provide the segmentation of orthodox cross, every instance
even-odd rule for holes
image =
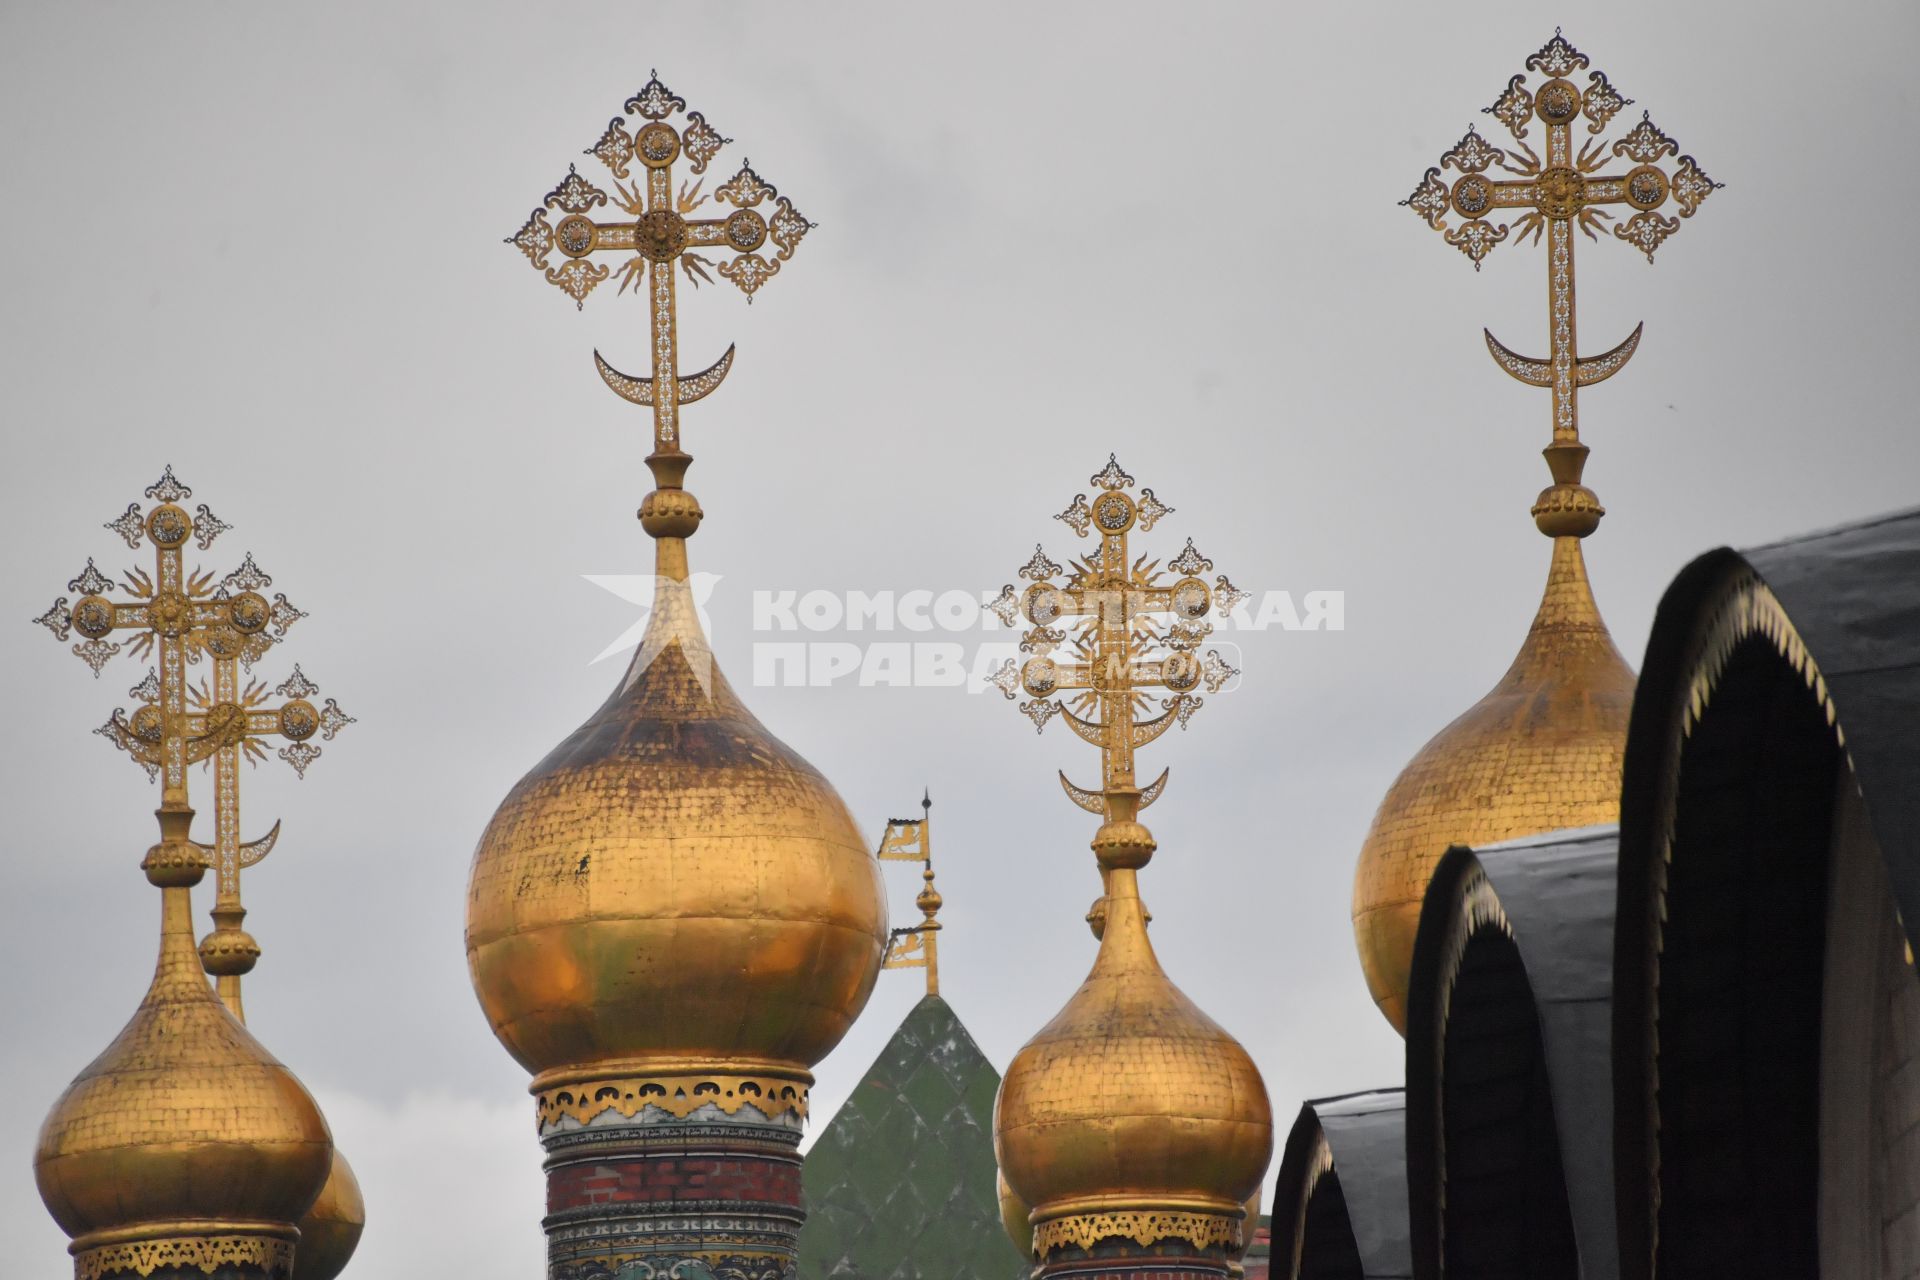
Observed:
[[[883,967],[889,969],[924,968],[927,976],[927,996],[939,995],[938,956],[938,934],[942,926],[935,917],[944,901],[934,886],[934,872],[931,865],[930,795],[923,794],[923,817],[919,819],[890,819],[876,854],[878,859],[922,863],[924,887],[915,900],[924,917],[919,925],[893,929]]]
[[[791,256],[812,224],[747,164],[711,193],[718,202],[735,206],[727,217],[689,218],[709,198],[699,192],[702,180],[674,187],[673,165],[681,159],[698,179],[727,140],[655,77],[625,103],[626,116],[614,118],[588,154],[597,157],[614,176],[615,199],[572,169],[510,240],[547,279],[583,306],[586,295],[615,271],[593,260],[594,254],[617,254],[621,294],[631,288],[650,303],[652,377],[621,374],[595,352],[596,366],[609,387],[627,401],[653,409],[655,456],[681,456],[677,408],[706,397],[721,384],[732,366],[733,347],[703,372],[682,379],[677,368],[675,266],[697,287],[716,272],[752,298]],[[627,222],[597,222],[590,213],[611,203],[630,216]],[[678,128],[668,120],[685,112]],[[637,128],[630,131],[628,117],[637,117]]]
[[[1642,250],[1650,263],[1656,250],[1719,186],[1647,116],[1610,146],[1602,136],[1617,113],[1631,104],[1601,71],[1590,71],[1584,88],[1570,78],[1591,64],[1557,32],[1524,66],[1545,80],[1530,89],[1528,74],[1516,74],[1487,112],[1511,134],[1512,148],[1495,147],[1471,128],[1425,175],[1405,204],[1478,265],[1507,236],[1547,240],[1550,356],[1543,360],[1518,355],[1486,331],[1484,340],[1497,363],[1520,382],[1552,391],[1553,442],[1546,454],[1557,483],[1541,506],[1567,508],[1556,513],[1535,508],[1544,532],[1590,533],[1601,513],[1591,494],[1577,488],[1587,451],[1578,438],[1577,389],[1603,381],[1621,369],[1636,351],[1642,326],[1605,354],[1582,358],[1577,351],[1573,228],[1595,240],[1610,223],[1612,235]],[[1535,122],[1544,127],[1544,158],[1526,142]],[[1572,130],[1584,119],[1587,136],[1575,154]],[[1620,161],[1619,172],[1601,172],[1612,160]],[[1508,180],[1490,176],[1495,169],[1516,175]],[[1450,186],[1443,170],[1460,173]],[[1491,219],[1517,214],[1511,224]],[[1463,221],[1449,225],[1449,212]]]
[[[154,543],[155,572],[129,571],[125,583],[131,602],[106,598],[115,587],[92,563],[67,588],[84,594],[70,609],[62,596],[39,621],[64,642],[77,630],[84,639],[72,649],[98,673],[121,649],[156,660],[143,681],[128,692],[140,704],[131,716],[117,708],[98,732],[125,751],[153,777],[165,774],[162,809],[187,809],[186,765],[207,762],[216,779],[215,842],[197,845],[220,875],[214,932],[201,945],[202,959],[232,1011],[242,1018],[238,980],[258,960],[258,945],[240,929],[239,871],[262,860],[277,841],[279,823],[258,841],[242,842],[239,823],[238,766],[243,755],[253,762],[266,754],[260,739],[280,735],[290,743],[277,753],[301,775],[321,751],[307,740],[318,734],[328,741],[351,720],[331,698],[319,709],[308,698],[318,690],[298,670],[277,691],[291,700],[278,707],[266,706],[263,682],[241,686],[240,669],[249,669],[305,615],[281,593],[266,601],[272,580],[248,554],[240,568],[222,578],[183,566],[184,545],[190,538],[204,551],[227,528],[203,503],[192,518],[178,505],[193,495],[169,470],[145,494],[159,504],[144,514],[137,502],[107,526],[136,548],[143,538]],[[189,688],[184,667],[207,661],[212,676]],[[107,639],[116,629],[136,633],[125,647]]]
[[[211,914],[216,928],[199,947],[205,968],[218,979],[219,992],[231,1011],[244,1022],[240,979],[254,967],[261,953],[256,942],[240,928],[246,914],[241,896],[240,871],[261,861],[272,851],[281,829],[278,821],[261,839],[242,841],[240,819],[240,763],[256,764],[269,753],[264,741],[278,737],[288,742],[276,752],[304,780],[306,768],[323,753],[311,740],[317,735],[327,742],[355,719],[342,711],[333,697],[317,708],[311,698],[320,691],[295,664],[291,676],[272,690],[286,701],[270,706],[265,681],[241,682],[240,669],[246,656],[229,652],[214,656],[211,684],[204,681],[189,692],[194,709],[182,721],[193,752],[206,759],[213,770],[216,800],[214,844],[206,850],[217,875],[216,902]],[[251,574],[265,580],[249,558],[245,565],[225,581],[229,586]]]
[[[186,665],[227,652],[250,661],[266,651],[303,614],[278,593],[271,603],[252,585],[216,583],[214,573],[184,568],[184,546],[190,540],[204,551],[229,527],[201,503],[192,517],[182,505],[193,493],[167,468],[161,479],[144,491],[154,505],[145,512],[136,501],[107,526],[133,548],[148,540],[156,553],[153,573],[131,569],[121,585],[99,572],[92,560],[67,586],[81,597],[70,606],[63,595],[37,621],[65,643],[76,631],[82,639],[70,647],[98,676],[108,661],[124,649],[134,658],[154,657],[154,668],[134,693],[146,704],[127,720],[117,713],[102,730],[162,780],[164,810],[187,807],[186,766],[206,754],[186,733]],[[118,632],[132,634],[124,645],[109,639]],[[111,599],[109,593],[122,588],[131,599]]]
[[[1183,728],[1204,703],[1196,689],[1218,692],[1237,672],[1214,650],[1197,657],[1196,648],[1214,630],[1208,615],[1228,612],[1248,597],[1219,574],[1211,587],[1198,575],[1214,570],[1189,539],[1183,551],[1164,566],[1130,552],[1129,532],[1146,532],[1172,511],[1148,487],[1131,496],[1134,481],[1111,455],[1107,467],[1090,478],[1098,496],[1077,495],[1059,518],[1080,537],[1098,536],[1098,549],[1073,563],[1059,586],[1052,580],[1064,572],[1040,547],[1019,574],[1030,583],[1020,595],[1008,584],[991,607],[1009,627],[1022,614],[1030,624],[1019,649],[1033,655],[1017,666],[1010,658],[992,679],[1010,701],[1022,689],[1030,698],[1019,707],[1041,732],[1057,714],[1085,741],[1101,749],[1104,766],[1099,790],[1081,788],[1059,775],[1068,796],[1085,810],[1112,819],[1124,811],[1126,818],[1155,801],[1165,786],[1167,772],[1143,790],[1136,785],[1133,754],[1177,723]],[[1072,661],[1051,656],[1064,645],[1071,649]],[[1054,699],[1060,693],[1071,693],[1070,706]],[[1164,692],[1155,716],[1152,696]]]

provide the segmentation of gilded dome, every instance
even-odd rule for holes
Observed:
[[[1033,1229],[1030,1218],[1030,1209],[1012,1190],[1002,1172],[996,1178],[999,1208],[1003,1227],[1015,1247],[1025,1256],[1030,1256],[1032,1251]]]
[[[150,876],[164,884],[161,952],[152,984],[131,1020],[108,1048],[74,1080],[51,1111],[40,1132],[35,1160],[36,1179],[46,1207],[79,1251],[105,1244],[199,1236],[223,1229],[234,1235],[286,1236],[322,1190],[332,1158],[331,1137],[319,1109],[299,1081],[264,1049],[211,992],[194,944],[188,888],[203,871],[196,854],[173,862],[149,856]],[[184,847],[184,822],[177,843],[156,848],[156,854]]]
[[[336,1147],[329,1177],[320,1195],[298,1224],[300,1233],[291,1280],[335,1280],[345,1269],[359,1243],[365,1224],[365,1205],[357,1179],[346,1159]]]
[[[714,1069],[805,1071],[837,1045],[871,994],[889,932],[879,870],[839,795],[821,774],[753,718],[711,658],[686,581],[684,542],[656,531],[660,516],[659,491],[648,496],[662,565],[650,625],[627,675],[601,708],[522,779],[500,805],[473,855],[466,942],[473,984],[498,1039],[544,1086],[608,1074]]]
[[[1480,845],[1566,828],[1616,821],[1625,736],[1636,678],[1616,648],[1594,603],[1578,536],[1557,536],[1544,597],[1525,641],[1506,674],[1489,693],[1429,741],[1398,776],[1379,807],[1359,856],[1352,908],[1356,941],[1367,981],[1380,1010],[1403,1035],[1413,946],[1423,898],[1433,869],[1450,844]]]
[[[1017,1053],[1004,1078],[997,1105],[995,1135],[1000,1168],[1014,1198],[1032,1206],[1036,1229],[1063,1218],[1120,1212],[1200,1214],[1234,1228],[1245,1202],[1256,1193],[1272,1152],[1272,1118],[1265,1086],[1247,1051],[1165,977],[1149,940],[1133,867],[1112,867],[1099,955],[1089,976],[1061,1012]],[[1128,823],[1144,839],[1146,829]]]

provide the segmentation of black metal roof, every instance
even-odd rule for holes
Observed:
[[[1612,1149],[1610,1036],[1618,828],[1607,826],[1556,832],[1474,849],[1456,846],[1439,863],[1426,895],[1415,951],[1409,999],[1407,1113],[1410,1234],[1417,1275],[1505,1274],[1508,1267],[1534,1277],[1578,1274],[1589,1280],[1612,1280],[1617,1274]]]
[[[1892,882],[1910,942],[1920,949],[1920,507],[1857,524],[1747,550],[1743,556],[1779,599],[1817,663],[1839,714],[1847,750]]]
[[[1272,1274],[1275,1280],[1409,1280],[1412,1273],[1408,1246],[1403,1091],[1383,1089],[1308,1101],[1303,1105],[1283,1150],[1272,1216]],[[1315,1175],[1323,1158],[1331,1166]]]
[[[1739,552],[1723,548],[1698,558],[1674,580],[1657,611],[1634,705],[1623,774],[1614,1033],[1615,1151],[1622,1275],[1629,1278],[1817,1275],[1818,1087],[1827,867],[1836,795],[1849,762],[1910,940],[1920,942],[1920,509]]]

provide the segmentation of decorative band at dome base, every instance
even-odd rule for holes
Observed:
[[[1143,1249],[1170,1240],[1181,1240],[1197,1249],[1237,1247],[1242,1227],[1239,1214],[1159,1209],[1115,1209],[1064,1215],[1035,1223],[1033,1238],[1034,1252],[1043,1259],[1056,1250],[1070,1248],[1089,1253],[1107,1241],[1124,1241]]]
[[[1074,1215],[1054,1222],[1076,1224],[1068,1230],[1078,1238],[1072,1241],[1057,1237],[1042,1245],[1042,1228],[1035,1231],[1036,1248],[1043,1251],[1034,1273],[1038,1280],[1225,1280],[1234,1274],[1234,1257],[1242,1225],[1230,1216],[1142,1211]],[[1089,1237],[1097,1237],[1090,1245],[1077,1242]]]
[[[219,1222],[162,1224],[79,1237],[71,1243],[75,1280],[110,1280],[127,1277],[167,1280],[234,1270],[264,1280],[285,1280],[292,1275],[296,1233],[284,1224]]]
[[[559,1129],[591,1125],[610,1115],[628,1121],[742,1118],[748,1123],[769,1123],[801,1129],[806,1121],[812,1076],[804,1071],[779,1068],[748,1072],[671,1070],[575,1079],[550,1073],[533,1082],[541,1134]]]

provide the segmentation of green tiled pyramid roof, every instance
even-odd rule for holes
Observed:
[[[1029,1268],[1001,1228],[991,1132],[993,1105],[1000,1078],[948,1004],[938,996],[927,996],[908,1016],[809,1152],[803,1173],[808,1219],[800,1240],[800,1280],[1025,1280]]]

